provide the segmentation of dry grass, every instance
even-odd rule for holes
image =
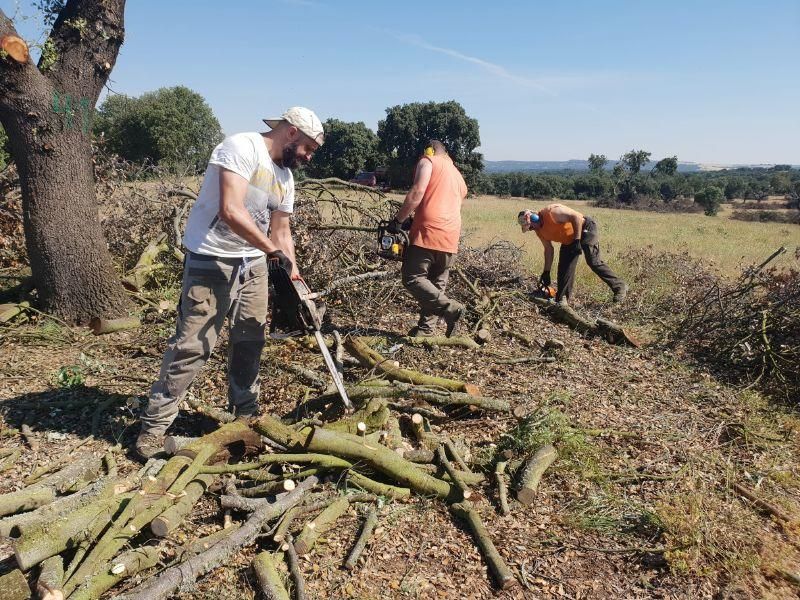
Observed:
[[[741,266],[761,261],[783,244],[791,250],[800,246],[800,227],[776,223],[749,223],[730,219],[731,209],[725,204],[718,217],[707,217],[701,214],[663,213],[597,208],[584,201],[566,201],[567,205],[596,219],[600,227],[601,246],[610,265],[625,275],[625,266],[614,259],[633,249],[652,246],[658,251],[687,252],[692,256],[706,260],[729,276],[738,274]],[[516,223],[517,213],[524,208],[540,209],[550,203],[519,198],[500,199],[494,196],[482,196],[466,200],[462,212],[467,242],[472,245],[482,245],[494,239],[507,239],[525,249],[524,267],[537,274],[542,266],[541,245],[533,233],[523,234]],[[579,283],[590,284],[595,278],[584,263],[579,266]],[[788,266],[793,259],[789,255],[778,266]]]

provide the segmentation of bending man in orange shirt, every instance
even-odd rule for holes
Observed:
[[[417,164],[413,184],[400,209],[389,225],[389,231],[397,233],[402,225],[413,213],[414,217],[409,234],[410,244],[406,252],[402,267],[402,280],[404,286],[420,304],[420,314],[418,324],[408,334],[414,336],[432,336],[439,317],[443,318],[447,326],[446,335],[451,336],[464,311],[464,306],[444,295],[451,267],[458,249],[461,227],[461,204],[467,193],[467,188],[463,178],[440,141],[432,140]]]
[[[517,217],[523,232],[534,230],[544,247],[544,268],[540,280],[540,284],[549,286],[551,282],[550,276],[554,254],[553,242],[560,243],[557,277],[557,291],[556,300],[560,302],[568,302],[572,295],[577,264],[582,253],[588,265],[613,291],[613,299],[615,303],[623,301],[627,294],[628,286],[605,263],[600,255],[599,238],[596,222],[591,218],[561,204],[551,204],[538,212],[527,210],[521,211]]]

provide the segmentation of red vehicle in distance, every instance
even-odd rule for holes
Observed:
[[[377,187],[377,180],[376,176],[374,172],[361,171],[354,177],[349,182],[370,187]]]
[[[385,192],[390,190],[389,182],[386,179],[387,172],[385,168],[380,168],[373,172],[369,171],[361,171],[356,176],[349,180],[349,182],[369,187],[373,187]]]

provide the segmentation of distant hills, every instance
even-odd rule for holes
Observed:
[[[484,161],[485,173],[534,172],[563,171],[588,171],[588,162],[584,160],[573,159],[564,161]],[[705,164],[689,162],[678,162],[678,172],[687,173],[705,171],[712,171],[724,169],[749,168],[771,168],[773,164],[745,164],[727,165]],[[611,170],[618,161],[610,160],[606,166],[607,170]],[[646,172],[654,166],[656,162],[652,162],[642,169]]]

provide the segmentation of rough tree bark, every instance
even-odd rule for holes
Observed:
[[[18,168],[22,190],[25,238],[31,269],[43,309],[73,323],[86,323],[93,317],[118,317],[125,314],[128,301],[112,263],[99,222],[94,185],[91,140],[91,117],[99,95],[112,69],[124,37],[124,0],[67,0],[57,15],[38,66],[29,59],[19,62],[9,55],[0,58],[0,122],[8,134],[12,153]],[[0,38],[16,35],[14,25],[0,9]]]

